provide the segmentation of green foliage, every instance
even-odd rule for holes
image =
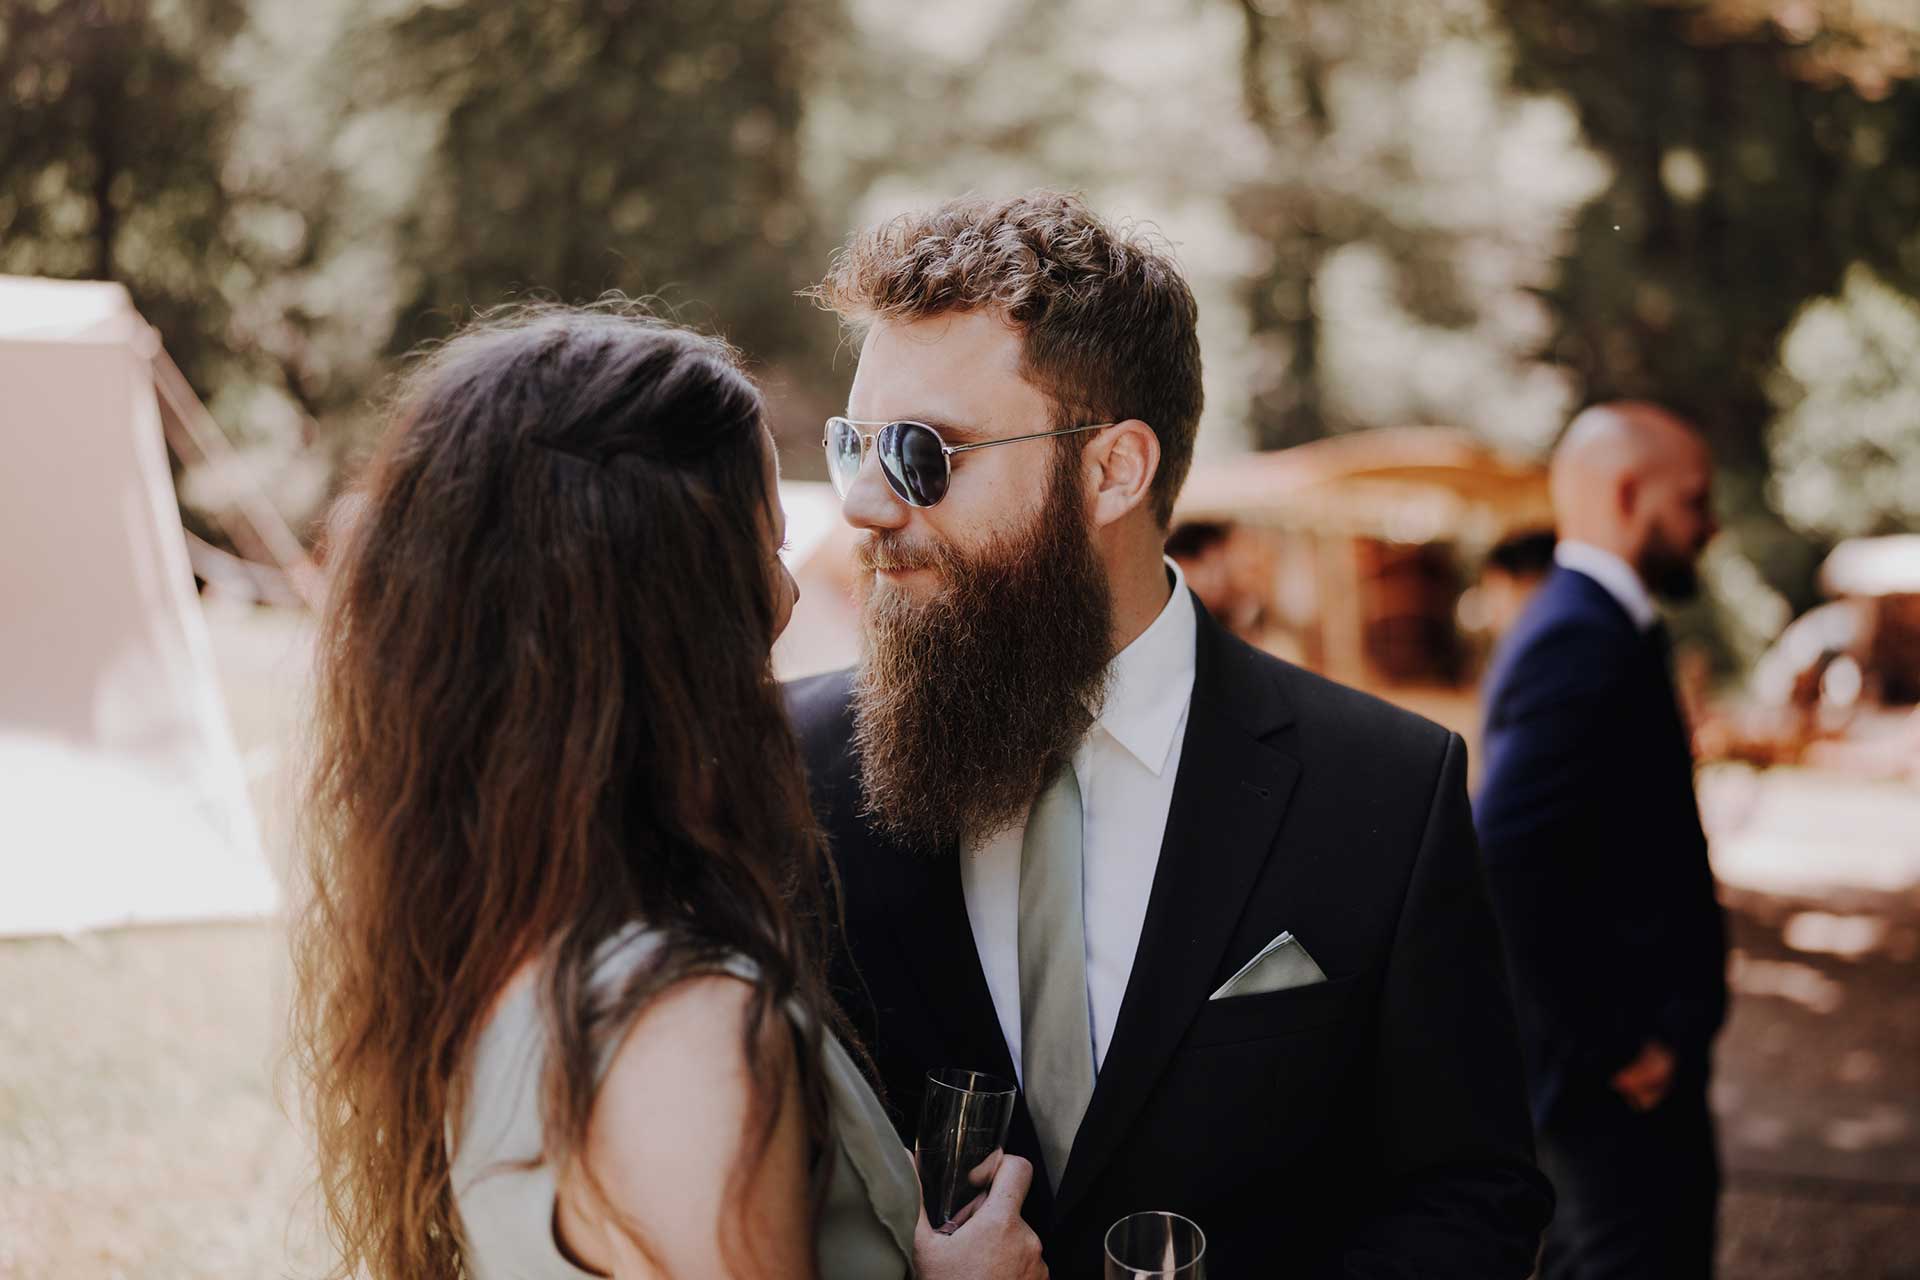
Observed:
[[[396,355],[479,310],[519,296],[588,300],[610,289],[657,296],[684,319],[726,331],[755,357],[778,390],[786,368],[825,363],[834,334],[792,295],[817,272],[826,248],[799,182],[798,134],[808,58],[834,31],[834,2],[582,0],[536,6],[409,0],[86,0],[3,0],[0,20],[0,271],[121,280],[296,524],[313,517],[378,417],[378,397]],[[188,507],[226,505],[240,477],[207,471],[186,477]]]
[[[315,229],[328,219],[324,165],[269,163],[248,143],[256,97],[280,69],[260,64],[259,38],[243,0],[9,0],[0,6],[0,272],[119,280],[166,340],[169,352],[249,451],[264,450],[262,471],[280,507],[297,521],[310,512],[326,487],[327,458],[309,456],[314,406],[305,396],[293,354],[305,340],[301,317],[283,305],[316,255]],[[202,513],[226,505],[235,476],[189,475],[186,512],[197,533],[216,536]]]
[[[1769,433],[1773,503],[1796,529],[1823,540],[1920,530],[1920,301],[1889,286],[1863,264],[1848,269],[1840,295],[1807,303],[1782,343],[1781,373],[1772,391],[1781,411]]]
[[[986,0],[966,6],[858,6],[854,32],[810,100],[807,166],[825,217],[842,200],[857,222],[966,190],[1001,191],[1038,183],[1083,189],[1103,212],[1149,217],[1174,246],[1200,300],[1208,402],[1202,449],[1282,444],[1350,428],[1422,421],[1468,425],[1513,448],[1538,448],[1571,409],[1569,381],[1537,359],[1551,322],[1531,290],[1545,280],[1568,216],[1603,178],[1564,106],[1508,87],[1506,41],[1485,0],[1187,0]]]
[[[1893,290],[1920,297],[1920,17],[1900,4],[1870,6],[1823,0],[1785,6],[1726,0],[1497,0],[1517,50],[1514,78],[1523,88],[1561,93],[1575,106],[1585,138],[1609,163],[1611,183],[1584,209],[1546,297],[1556,319],[1551,357],[1575,376],[1585,400],[1641,396],[1671,405],[1706,426],[1719,454],[1723,539],[1707,575],[1712,597],[1695,624],[1712,632],[1742,661],[1771,639],[1786,615],[1814,603],[1818,551],[1805,536],[1881,520],[1869,472],[1824,468],[1816,459],[1859,454],[1846,440],[1862,427],[1828,382],[1769,449],[1769,420],[1801,393],[1776,373],[1781,345],[1806,300],[1840,292],[1844,272],[1860,263]],[[1792,505],[1820,507],[1824,514],[1811,520]]]
[[[825,0],[674,3],[669,0],[557,0],[537,6],[471,2],[392,6],[353,27],[345,46],[358,75],[358,110],[405,109],[423,115],[434,139],[399,222],[408,285],[392,346],[443,333],[453,320],[508,297],[537,294],[584,301],[610,289],[658,295],[687,319],[718,326],[762,360],[788,361],[813,348],[819,327],[793,293],[807,283],[821,246],[800,186],[797,138],[807,64],[833,13]]]
[[[1545,279],[1569,214],[1604,178],[1560,103],[1508,87],[1509,41],[1486,0],[1441,0],[1412,6],[1395,0],[1238,0],[1245,32],[1240,78],[1245,112],[1265,142],[1263,163],[1229,195],[1240,221],[1269,251],[1262,268],[1246,282],[1249,324],[1267,358],[1255,376],[1254,435],[1269,448],[1358,427],[1426,422],[1465,425],[1510,448],[1538,448],[1571,408],[1572,388],[1537,360],[1551,322],[1531,292]]]
[[[397,353],[511,297],[657,294],[685,319],[725,331],[758,361],[798,473],[810,473],[815,425],[849,376],[832,323],[795,299],[849,227],[957,192],[1071,186],[1120,217],[1146,217],[1173,246],[1200,297],[1209,394],[1202,450],[1290,443],[1335,431],[1418,422],[1464,425],[1513,450],[1541,452],[1579,403],[1621,394],[1658,398],[1707,423],[1720,449],[1727,540],[1710,569],[1719,632],[1744,654],[1809,597],[1823,542],[1918,521],[1920,389],[1920,11],[1902,0],[985,0],[899,5],[880,0],[565,0],[521,6],[470,0],[0,0],[0,271],[121,278],[295,521],[313,513],[374,417],[375,397]],[[224,479],[197,476],[189,498],[220,506]]]
[[[1236,179],[1258,165],[1263,153],[1242,109],[1235,66],[1242,36],[1236,9],[1214,0],[990,0],[909,5],[853,0],[848,36],[827,49],[809,94],[803,145],[811,200],[834,233],[962,193],[1000,194],[1040,186],[1082,191],[1102,213],[1137,225],[1172,248],[1199,299],[1207,401],[1201,448],[1243,447],[1251,359],[1240,282],[1264,249],[1243,231],[1225,199]],[[843,393],[852,363],[844,357],[822,367],[830,393]]]
[[[1577,239],[1561,262],[1558,282],[1548,293],[1558,322],[1554,356],[1576,372],[1590,397],[1645,396],[1666,401],[1709,425],[1736,466],[1758,466],[1769,406],[1764,387],[1780,339],[1805,298],[1835,292],[1848,265],[1862,261],[1899,289],[1920,293],[1920,80],[1898,80],[1870,99],[1845,80],[1801,78],[1796,57],[1823,29],[1793,41],[1764,23],[1733,23],[1735,5],[1624,3],[1619,0],[1499,0],[1521,53],[1515,76],[1523,86],[1561,91],[1575,104],[1585,135],[1613,166],[1612,185],[1580,215]]]
[[[169,335],[177,358],[191,373],[210,377],[220,365],[226,310],[213,283],[235,262],[221,232],[231,199],[221,176],[224,145],[240,110],[239,94],[218,75],[218,58],[244,22],[242,0],[9,0],[0,7],[0,272],[122,280],[146,314]]]

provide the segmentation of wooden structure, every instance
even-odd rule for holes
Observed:
[[[1490,639],[1474,612],[1470,578],[1491,548],[1515,536],[1552,530],[1546,467],[1504,456],[1461,429],[1405,426],[1351,433],[1276,452],[1197,462],[1179,501],[1174,521],[1231,524],[1235,587],[1242,595],[1231,621],[1248,638],[1347,683],[1371,688],[1424,685],[1455,689],[1472,682]]]
[[[1856,659],[1862,666],[1868,693],[1877,701],[1900,706],[1920,702],[1920,534],[1851,539],[1838,545],[1823,564],[1819,574],[1822,591],[1837,600],[1855,602],[1862,622]]]

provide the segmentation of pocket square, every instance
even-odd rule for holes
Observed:
[[[1290,931],[1284,931],[1270,942],[1211,995],[1211,1000],[1275,992],[1326,981],[1325,974]]]

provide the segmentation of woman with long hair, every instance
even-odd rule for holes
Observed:
[[[949,1238],[927,1230],[911,1163],[843,1042],[821,968],[834,884],[769,659],[797,592],[777,556],[785,529],[761,398],[722,342],[609,306],[524,310],[465,331],[416,367],[359,490],[360,510],[333,556],[329,610],[320,638],[309,824],[312,895],[297,937],[296,1057],[307,1078],[327,1218],[343,1274],[389,1280],[513,1277],[1044,1276],[1036,1240],[1017,1215],[1031,1168],[1005,1157],[979,1212]]]

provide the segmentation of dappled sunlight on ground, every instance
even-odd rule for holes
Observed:
[[[1794,963],[1752,959],[1736,951],[1730,958],[1729,978],[1734,991],[1743,996],[1770,996],[1789,1000],[1815,1013],[1833,1013],[1843,1001],[1843,988],[1811,966]]]
[[[1805,770],[1755,771],[1734,767],[1703,771],[1700,796],[1731,925],[1733,1014],[1719,1045],[1715,1101],[1729,1188],[1723,1209],[1722,1274],[1742,1280],[1920,1276],[1920,1037],[1913,964],[1920,953],[1920,789]]]
[[[1699,788],[1702,817],[1712,839],[1714,872],[1724,886],[1774,895],[1806,895],[1811,910],[1829,910],[1855,893],[1903,894],[1920,889],[1920,787],[1894,780],[1859,780],[1824,770],[1779,768],[1762,771],[1739,765],[1718,765],[1701,770]]]
[[[1731,922],[1733,1013],[1720,1045],[1715,1095],[1729,1188],[1723,1211],[1722,1273],[1734,1278],[1920,1277],[1920,1039],[1913,965],[1920,953],[1920,787],[1823,771],[1722,766],[1701,772],[1701,805]]]
[[[0,1183],[0,1274],[15,1280],[165,1276],[252,1277],[319,1274],[312,1219],[296,1209],[310,1176],[304,1145],[274,1095],[284,1016],[285,970],[283,932],[273,923],[141,929],[90,935],[76,941],[45,939],[0,942]]]

